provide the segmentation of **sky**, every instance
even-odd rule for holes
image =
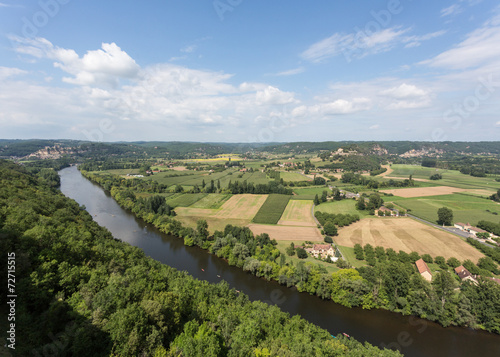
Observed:
[[[493,0],[458,0],[430,1],[408,0],[363,1],[335,0],[150,0],[146,1],[44,0],[0,0],[0,139],[69,139],[99,141],[143,141],[264,142],[371,140],[454,141],[483,141],[500,140],[500,3]]]

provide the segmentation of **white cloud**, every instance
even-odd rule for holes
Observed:
[[[276,76],[289,76],[299,74],[304,72],[305,70],[305,68],[303,67],[300,67],[296,68],[274,74]]]
[[[349,61],[353,58],[361,58],[369,54],[374,54],[387,51],[394,47],[402,36],[409,29],[400,29],[396,27],[382,30],[368,35],[361,31],[356,33],[346,34],[337,33],[312,45],[300,55],[305,59],[315,63],[321,62],[329,58],[343,54]]]
[[[500,127],[500,121],[498,121],[497,123],[496,121],[495,127]]]
[[[365,98],[356,98],[348,99],[340,98],[336,99],[320,98],[315,99],[319,103],[308,106],[302,105],[297,107],[292,110],[292,117],[302,117],[309,116],[315,119],[321,120],[328,116],[345,115],[367,110],[371,107],[371,103],[369,99]]]
[[[369,127],[370,130],[375,130],[380,128],[380,125],[378,124],[376,124]]]
[[[434,67],[457,70],[462,70],[493,63],[498,64],[500,63],[500,31],[500,23],[497,21],[500,17],[495,16],[487,22],[481,27],[472,32],[467,35],[466,39],[454,47],[429,60],[420,63]]]
[[[456,15],[463,12],[464,11],[462,7],[458,4],[454,4],[450,6],[442,9],[441,12],[441,17],[451,16],[452,15]]]
[[[255,96],[256,100],[256,104],[261,105],[280,105],[292,103],[295,101],[293,93],[289,92],[282,92],[277,87],[269,86],[263,90],[257,92]]]
[[[197,45],[192,44],[194,45],[189,45],[181,49],[181,52],[186,53],[192,53],[196,50],[197,46]]]
[[[392,27],[369,34],[362,31],[349,34],[337,33],[312,45],[305,51],[301,55],[301,57],[314,63],[319,63],[336,56],[344,55],[348,61],[357,58],[363,58],[365,56],[389,51],[399,44],[405,44],[405,47],[414,47],[418,46],[423,42],[443,35],[447,31],[438,31],[431,33],[422,35],[404,36],[411,30],[410,28]]]
[[[138,73],[140,68],[132,58],[118,46],[114,43],[103,43],[101,49],[89,51],[81,58],[73,49],[65,49],[55,46],[49,41],[43,38],[37,38],[33,39],[16,37],[11,37],[20,45],[16,48],[16,52],[35,57],[41,59],[45,58],[55,60],[54,66],[74,76],[63,78],[64,82],[81,85],[117,85],[119,80],[123,78],[134,78]]]
[[[388,89],[382,92],[383,95],[386,95],[394,98],[401,99],[420,97],[427,96],[428,94],[426,90],[420,89],[413,85],[409,85],[404,83],[399,86]]]
[[[10,77],[13,77],[19,75],[26,74],[27,72],[23,70],[17,68],[5,67],[0,66],[0,80],[2,80],[2,81]]]
[[[413,47],[417,47],[421,45],[421,42],[429,40],[435,38],[439,37],[445,34],[447,32],[444,30],[440,30],[442,31],[438,31],[431,33],[419,36],[409,36],[404,38],[402,42],[406,43],[405,47],[408,48]]]

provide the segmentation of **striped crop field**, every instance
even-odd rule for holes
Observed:
[[[275,194],[270,194],[255,216],[253,220],[254,223],[269,224],[277,224],[281,217],[289,201],[291,196],[287,195]]]

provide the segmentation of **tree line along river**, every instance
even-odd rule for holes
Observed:
[[[96,222],[105,227],[117,238],[141,249],[152,258],[177,269],[186,271],[194,277],[214,283],[224,280],[232,287],[248,295],[251,300],[257,300],[276,305],[292,315],[298,314],[309,321],[327,330],[334,335],[344,332],[360,341],[366,341],[376,346],[398,349],[406,356],[500,356],[500,336],[481,331],[453,327],[445,328],[432,322],[383,310],[364,310],[360,308],[347,308],[326,300],[282,286],[275,282],[270,282],[245,272],[200,248],[185,246],[182,239],[164,234],[139,219],[119,206],[114,199],[101,188],[83,177],[75,166],[60,171],[62,193],[85,206]]]

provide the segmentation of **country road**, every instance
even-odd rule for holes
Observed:
[[[422,222],[432,226],[439,229],[446,231],[450,233],[458,235],[464,238],[472,238],[479,242],[480,243],[491,248],[496,248],[496,247],[487,243],[481,241],[471,234],[460,230],[460,229],[452,227],[444,227],[428,221],[415,216],[410,214],[407,214],[407,216],[414,219]]]

